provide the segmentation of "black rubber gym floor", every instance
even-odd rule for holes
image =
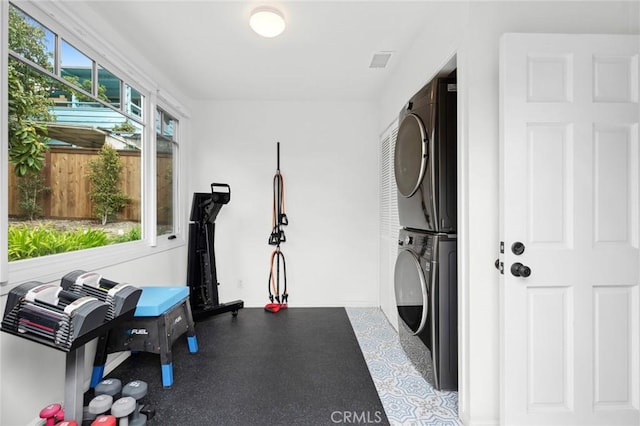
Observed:
[[[120,379],[124,384],[135,379],[147,381],[150,391],[142,402],[153,406],[157,412],[148,425],[196,426],[201,425],[321,425],[365,423],[389,424],[345,310],[341,308],[291,308],[272,314],[260,308],[245,308],[235,317],[228,313],[206,319],[195,324],[200,352],[193,354],[188,352],[186,335],[176,341],[172,349],[173,357],[174,382],[171,389],[162,388],[160,361],[159,355],[146,353],[134,354],[106,377]]]

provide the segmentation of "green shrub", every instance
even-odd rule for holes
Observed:
[[[77,228],[79,229],[68,231],[61,231],[61,239],[64,243],[62,247],[66,247],[65,252],[103,246],[109,244],[108,234],[103,230],[87,228]]]
[[[130,229],[122,235],[119,235],[111,238],[110,242],[115,244],[116,243],[120,243],[140,240],[142,235],[140,226],[135,226]]]
[[[26,224],[10,224],[8,231],[8,253],[9,261],[19,260],[103,246],[107,245],[140,240],[142,235],[140,226],[135,226],[123,234],[115,237],[110,237],[106,231],[100,229],[80,228],[73,230],[58,230],[50,224],[43,224],[34,226]]]
[[[8,253],[9,261],[12,261],[67,252],[102,246],[109,244],[110,242],[105,231],[101,230],[95,230],[90,228],[65,231],[61,231],[57,230],[49,224],[38,225],[33,227],[25,224],[18,224],[16,225],[10,225],[8,231]]]

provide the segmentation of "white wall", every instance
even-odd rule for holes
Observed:
[[[379,129],[384,129],[394,118],[405,101],[428,80],[453,54],[457,54],[459,102],[459,148],[459,238],[459,276],[462,337],[461,379],[460,412],[465,424],[498,424],[499,408],[499,394],[498,275],[492,263],[498,254],[498,38],[505,32],[608,33],[636,33],[640,31],[638,2],[475,2],[443,5],[438,16],[430,16],[424,31],[416,40],[409,55],[398,66],[379,102],[380,116]]]
[[[290,225],[285,230],[287,241],[281,245],[286,258],[290,306],[378,306],[377,252],[378,248],[377,131],[374,104],[365,102],[266,102],[202,101],[193,105],[193,149],[189,166],[192,191],[208,191],[211,182],[228,183],[231,187],[231,202],[220,210],[216,223],[216,252],[221,301],[244,299],[246,306],[263,306],[268,300],[269,257],[274,247],[267,244],[272,225],[272,182],[276,167],[276,141],[281,142],[281,171],[284,177],[286,210]]]

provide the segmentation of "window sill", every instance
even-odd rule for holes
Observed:
[[[106,247],[102,247],[17,261],[9,263],[8,268],[9,282],[0,286],[0,295],[4,295],[17,285],[30,281],[39,281],[45,283],[58,281],[66,274],[74,270],[82,270],[91,271],[149,256],[165,251],[179,248],[185,245],[185,239],[178,235],[176,239],[168,239],[166,235],[158,237],[157,245],[152,247],[147,241],[128,242]]]

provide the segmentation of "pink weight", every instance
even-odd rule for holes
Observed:
[[[46,426],[54,426],[55,424],[57,414],[62,411],[62,405],[55,403],[47,406],[42,409],[39,414],[39,418],[46,419]]]
[[[116,419],[114,416],[110,415],[101,415],[96,418],[91,424],[91,426],[116,426]]]
[[[57,422],[61,422],[64,421],[64,409],[61,408],[54,416],[54,420],[56,421],[56,426],[58,426],[59,423]]]

